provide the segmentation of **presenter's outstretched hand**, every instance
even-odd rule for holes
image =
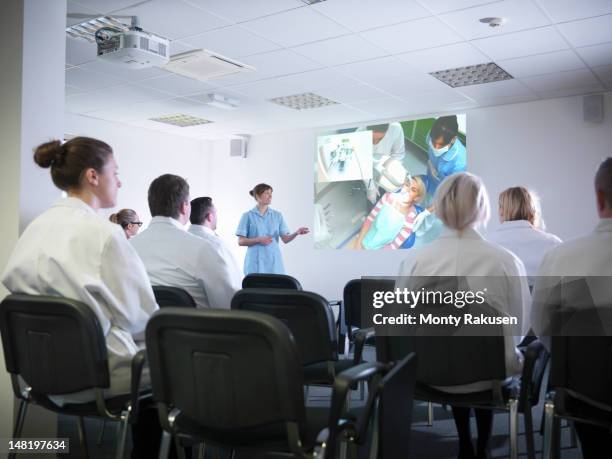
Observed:
[[[309,228],[305,227],[300,227],[296,232],[296,234],[301,235],[308,234],[310,232]]]

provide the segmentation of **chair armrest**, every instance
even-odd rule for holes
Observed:
[[[388,370],[388,365],[378,362],[364,363],[350,368],[338,374],[335,379],[332,390],[332,397],[329,415],[329,424],[328,422],[329,433],[327,441],[327,449],[331,451],[335,451],[336,443],[341,432],[347,428],[346,422],[343,422],[343,412],[347,396],[350,391],[352,386],[361,381],[369,380],[378,375],[384,374]]]
[[[521,380],[519,396],[519,402],[520,406],[526,406],[527,403],[532,404],[536,403],[539,396],[540,389],[544,374],[549,358],[549,354],[544,345],[538,340],[534,340],[528,346],[524,352],[524,357],[523,370],[521,376]]]
[[[359,329],[354,335],[354,364],[356,365],[362,362],[363,352],[364,347],[367,340],[375,336],[375,332],[374,328]]]
[[[133,356],[131,363],[131,411],[130,422],[133,423],[137,421],[139,407],[140,385],[143,369],[146,362],[146,350],[141,350]]]

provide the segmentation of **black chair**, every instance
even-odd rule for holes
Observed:
[[[539,392],[548,358],[548,354],[540,341],[533,341],[526,350],[522,375],[506,380],[504,339],[500,325],[497,331],[488,331],[493,336],[477,336],[476,330],[469,336],[444,335],[444,331],[440,328],[415,327],[415,336],[376,336],[377,359],[382,362],[394,361],[412,352],[418,356],[419,362],[415,392],[415,399],[439,404],[509,411],[510,458],[514,459],[518,457],[518,412],[523,413],[524,419],[529,459],[535,458],[535,451],[533,435],[532,407],[539,403]],[[480,381],[491,381],[491,389],[472,393],[456,394],[444,392],[434,387],[454,386],[474,383]],[[473,304],[471,312],[478,314]],[[482,305],[482,311],[487,311],[487,305]],[[489,310],[487,314],[495,314]]]
[[[342,410],[349,387],[358,381],[385,374],[388,368],[381,364],[363,364],[342,375],[334,389],[331,410],[307,410],[304,405],[301,368],[294,341],[287,327],[270,315],[237,310],[190,310],[183,308],[166,308],[155,313],[147,325],[146,340],[154,397],[157,403],[164,432],[160,457],[167,457],[171,436],[179,439],[177,444],[186,439],[247,453],[254,457],[270,453],[285,453],[281,457],[311,457],[315,446],[319,443],[318,457],[335,458],[338,442],[351,437],[359,420],[345,419]]]
[[[561,419],[612,428],[612,350],[612,337],[610,333],[612,326],[612,306],[596,308],[564,308],[553,314],[551,334],[551,367],[549,379],[549,391],[544,411],[545,415],[544,458],[550,458],[558,455],[560,445],[559,424]]]
[[[21,400],[15,425],[13,438],[19,438],[24,424],[28,403],[34,403],[55,412],[78,417],[78,427],[82,451],[81,457],[88,457],[83,417],[97,417],[120,422],[120,438],[116,458],[123,458],[128,425],[138,416],[139,384],[145,357],[143,350],[135,355],[132,361],[132,393],[107,399],[103,398],[103,390],[110,387],[110,382],[106,342],[101,326],[94,312],[82,302],[58,297],[17,294],[7,296],[0,305],[0,328],[7,371],[11,374],[11,380],[15,396]],[[53,402],[52,397],[78,392],[91,389],[95,396],[95,402],[59,405]]]
[[[155,298],[159,307],[182,307],[195,308],[197,307],[194,299],[187,291],[179,287],[163,286],[152,286]]]
[[[243,278],[242,285],[242,289],[253,288],[274,288],[279,289],[302,290],[302,286],[298,280],[292,276],[279,274],[252,273],[247,275]]]
[[[281,289],[242,289],[233,296],[231,305],[232,309],[266,313],[275,317],[283,322],[290,330],[298,347],[299,359],[303,366],[305,385],[332,385],[337,374],[362,362],[364,337],[358,338],[354,359],[338,360],[337,341],[333,314],[327,301],[319,295],[311,292]]]

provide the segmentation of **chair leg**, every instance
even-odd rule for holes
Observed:
[[[527,455],[528,459],[535,459],[535,450],[533,428],[533,421],[531,407],[526,405],[523,412],[525,428],[525,432],[527,445]]]
[[[553,443],[556,439],[554,437],[554,405],[552,400],[547,400],[544,406],[544,417],[545,421],[544,428],[543,453],[543,459],[553,459]]]
[[[427,425],[428,427],[432,427],[433,425],[434,416],[433,409],[433,403],[431,402],[427,402]]]
[[[166,459],[170,456],[169,455],[171,444],[171,434],[163,430],[159,453],[159,459]]]
[[[82,454],[81,458],[82,457],[86,459],[88,458],[88,448],[85,428],[84,424],[84,420],[82,416],[79,415],[77,425]]]
[[[515,399],[510,399],[508,403],[509,405],[509,430],[510,444],[509,459],[518,459],[518,401]]]
[[[567,423],[570,430],[570,447],[573,448],[577,448],[578,446],[576,432],[574,422],[571,421]]]
[[[23,428],[27,411],[28,405],[27,400],[21,400],[18,410],[13,433],[13,439],[17,439],[21,437],[21,435]],[[17,453],[13,452],[8,455],[8,459],[14,459]]]
[[[129,411],[122,412],[118,430],[118,441],[116,455],[116,459],[123,459],[124,455],[127,438],[129,415]]]
[[[96,443],[98,446],[102,444],[103,439],[105,431],[106,423],[106,419],[102,419],[101,421],[101,425],[99,429],[98,435]]]
[[[359,381],[360,393],[360,401],[364,401],[365,399],[365,381],[361,381],[360,383]]]
[[[308,402],[309,390],[309,386],[307,385],[303,387],[304,393],[304,403],[307,404]]]
[[[176,452],[178,459],[186,459],[185,451],[182,445],[181,444],[179,437],[175,435],[174,437],[175,445]]]

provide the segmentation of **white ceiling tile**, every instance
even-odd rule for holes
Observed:
[[[531,0],[507,0],[500,2],[496,2],[440,15],[441,19],[460,33],[466,39],[470,40],[490,36],[496,36],[528,29],[549,25],[550,21]],[[495,28],[479,22],[479,19],[486,17],[504,17],[507,21],[503,26]]]
[[[145,80],[139,83],[140,86],[152,88],[161,91],[173,94],[173,95],[182,96],[199,93],[212,89],[215,86],[201,81],[175,74],[172,74],[167,76]]]
[[[601,66],[612,64],[612,43],[607,43],[581,48],[577,48],[576,51],[585,61],[588,65],[592,67]]]
[[[574,70],[530,77],[520,79],[523,83],[532,89],[537,92],[549,91],[576,88],[599,84],[597,80],[591,71],[587,69]]]
[[[234,59],[254,54],[267,52],[280,48],[276,44],[253,33],[239,26],[235,25],[207,32],[203,34],[185,38],[182,42],[196,48],[207,49]]]
[[[515,78],[519,78],[580,69],[585,68],[583,61],[579,58],[573,50],[563,50],[555,52],[499,61],[496,63]]]
[[[341,26],[333,21],[309,8],[299,8],[246,22],[242,24],[246,28],[270,40],[283,46],[289,47],[311,42],[348,34],[349,30]]]
[[[117,105],[110,109],[100,110],[89,112],[87,116],[94,116],[99,118],[122,122],[138,120],[143,120],[154,117],[165,116],[175,114],[185,113],[190,109],[201,104],[189,99],[183,98],[175,98],[173,99],[166,99],[161,101],[145,102],[121,105]]]
[[[405,91],[400,97],[411,106],[417,106],[428,111],[438,111],[440,106],[457,104],[471,101],[470,99],[452,88],[448,87],[433,92],[413,91]]]
[[[84,4],[80,4],[71,0],[67,0],[67,19],[66,23],[68,27],[69,26],[80,23],[89,19],[93,17],[97,17],[103,14],[98,10],[88,5]]]
[[[344,85],[352,85],[358,83],[355,79],[344,74],[336,70],[330,69],[320,69],[278,78],[275,80],[281,82],[285,81],[290,82],[298,86],[308,89],[318,90],[319,89],[339,86]]]
[[[72,67],[65,70],[66,84],[77,88],[83,91],[88,91],[117,85],[125,84],[125,81],[105,74],[102,74],[85,70],[79,67]]]
[[[470,98],[475,100],[480,103],[483,100],[504,97],[513,97],[528,96],[533,95],[531,91],[517,80],[504,80],[490,83],[461,87],[455,89],[459,92]]]
[[[230,87],[237,92],[248,96],[262,100],[267,100],[276,97],[285,96],[295,94],[303,91],[290,82],[284,81],[279,81],[279,79],[274,78]]]
[[[394,24],[424,17],[430,16],[430,13],[416,2],[408,0],[333,0],[319,3],[311,6],[316,10],[324,14],[353,31],[359,31]]]
[[[390,26],[380,28],[366,31],[360,33],[361,36],[378,46],[394,54],[439,46],[462,41],[461,37],[446,26],[439,19],[432,17],[428,17]]]
[[[469,43],[464,42],[423,50],[416,51],[398,55],[397,57],[409,63],[415,67],[427,73],[445,69],[454,68],[485,63],[490,61],[490,59]]]
[[[322,96],[341,103],[349,103],[367,100],[378,99],[389,97],[389,94],[371,86],[363,84],[356,85],[346,85],[321,89],[316,92]]]
[[[324,65],[331,66],[376,58],[389,53],[372,44],[356,34],[352,34],[308,44],[292,48],[292,50]]]
[[[544,9],[555,23],[559,23],[564,22],[612,13],[612,1],[608,0],[590,0],[586,1],[582,0],[539,0],[539,3]]]
[[[612,42],[612,14],[601,16],[557,25],[559,30],[568,40],[572,46],[579,47],[588,46],[608,42]]]
[[[585,86],[573,87],[550,90],[538,91],[537,95],[542,98],[554,98],[574,96],[590,94],[590,93],[602,91],[602,85],[598,83]]]
[[[97,49],[96,44],[82,40],[66,37],[66,63],[73,65],[78,65],[93,60],[97,59]]]
[[[65,87],[65,95],[67,96],[75,94],[84,91],[81,89],[67,84]]]
[[[295,0],[261,0],[253,1],[249,0],[245,1],[235,0],[186,0],[188,3],[213,13],[226,19],[232,22],[242,22],[296,8],[306,5]]]
[[[106,75],[132,82],[134,82],[150,78],[167,75],[169,72],[157,67],[152,67],[140,69],[132,69],[108,62],[102,59],[97,58],[94,60],[81,65],[80,68],[97,73],[101,76]]]
[[[199,48],[195,47],[182,42],[177,40],[172,40],[169,47],[170,53],[171,56],[185,52],[194,50]]]
[[[405,101],[395,98],[388,97],[380,99],[356,102],[349,104],[351,106],[364,111],[372,115],[372,119],[380,119],[396,117],[404,119],[404,118],[409,119],[412,113],[410,107]]]
[[[376,83],[382,78],[386,78],[390,76],[400,76],[406,73],[413,73],[415,68],[394,56],[389,56],[370,60],[346,64],[335,67],[335,69],[349,76],[376,86]]]
[[[568,48],[567,44],[556,30],[552,27],[545,27],[537,29],[529,30],[495,37],[491,37],[472,41],[472,44],[495,61],[551,52]]]
[[[416,92],[421,92],[444,91],[451,88],[431,75],[421,73],[413,72],[411,73],[404,73],[400,75],[396,75],[379,78],[376,83],[372,82],[376,87],[396,96],[403,97],[407,94],[413,94]]]
[[[127,85],[115,86],[100,90],[81,93],[66,97],[66,106],[69,112],[85,113],[98,110],[110,109],[116,106],[123,106],[146,101],[167,99],[172,98],[167,94],[151,89],[128,84]]]
[[[255,81],[268,78],[302,72],[316,69],[322,66],[290,50],[282,49],[267,53],[244,57],[241,61],[256,68],[255,72],[247,72],[240,74],[230,75],[226,77],[211,80],[211,84],[217,84],[221,86],[226,86]]]
[[[138,3],[142,3],[142,0],[75,0],[70,2],[75,4],[87,9],[99,12],[105,14],[112,12],[134,5]]]
[[[152,0],[134,7],[121,10],[121,15],[138,15],[140,26],[143,30],[163,36],[172,39],[176,39],[198,34],[217,28],[223,27],[229,25],[229,21],[220,18],[212,14],[190,5],[180,0]]]
[[[422,3],[429,9],[429,10],[436,14],[457,10],[469,8],[488,3],[491,3],[491,0],[427,0]]]
[[[608,66],[596,67],[592,69],[601,80],[607,85],[608,89],[612,89],[612,65],[606,65]]]
[[[483,97],[479,98],[478,103],[479,107],[495,106],[528,102],[539,99],[538,95],[534,93],[529,94],[513,96],[489,97]]]

